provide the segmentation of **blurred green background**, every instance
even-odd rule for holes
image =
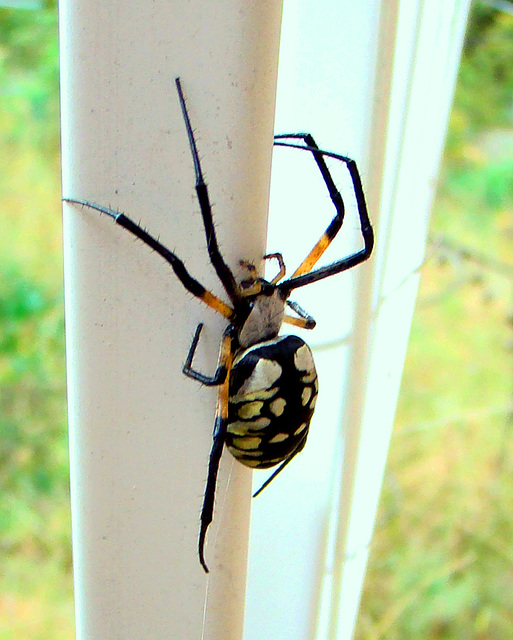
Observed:
[[[513,249],[513,15],[476,3],[471,16],[421,282],[395,428],[357,630],[357,639],[513,639],[513,384]],[[0,458],[0,639],[61,640],[74,638],[66,424],[59,155],[57,3],[47,0],[32,10],[0,9],[0,212]]]
[[[52,0],[33,10],[0,9],[0,240],[0,639],[74,639],[71,565],[67,438],[65,388],[60,190],[57,3]]]

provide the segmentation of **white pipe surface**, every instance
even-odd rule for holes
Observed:
[[[206,322],[195,365],[209,373],[214,369],[224,320],[186,293],[166,263],[106,217],[68,204],[65,208],[65,281],[73,536],[77,631],[78,640],[145,639],[240,639],[243,619],[250,473],[225,455],[222,461],[214,523],[209,532],[206,555],[212,571],[207,579],[199,564],[196,551],[199,521],[211,442],[216,392],[183,377],[181,368],[198,321]],[[280,0],[252,3],[242,0],[215,3],[192,1],[141,2],[134,0],[61,0],[63,196],[91,200],[123,211],[146,228],[183,259],[193,275],[220,296],[224,295],[209,263],[195,191],[192,161],[174,85],[175,75],[181,78],[211,196],[218,238],[228,264],[234,266],[240,258],[259,259],[264,252],[281,6]]]
[[[255,502],[252,515],[245,640],[259,640],[266,637],[276,640],[349,640],[353,633],[390,438],[424,249],[431,203],[470,0],[318,0],[285,4],[278,85],[277,130],[309,130],[321,146],[353,157],[358,162],[376,234],[375,252],[370,261],[349,272],[294,292],[294,297],[318,321],[315,331],[302,335],[313,347],[319,375],[319,397],[306,448]],[[283,250],[290,268],[299,262],[330,218],[322,190],[312,197],[308,191],[311,171],[295,180],[300,196],[295,207],[287,173],[290,165],[283,164],[274,169],[268,251]],[[347,210],[344,226],[325,257],[327,262],[362,247],[350,185],[340,180]]]

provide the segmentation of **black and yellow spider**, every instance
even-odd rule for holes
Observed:
[[[351,268],[367,259],[372,251],[374,239],[360,178],[355,162],[344,156],[320,150],[310,134],[300,133],[275,136],[274,144],[311,152],[324,180],[336,212],[325,232],[290,278],[284,280],[285,267],[280,253],[265,255],[264,260],[273,259],[278,262],[279,272],[270,282],[260,278],[252,264],[242,262],[249,276],[238,283],[221,255],[216,238],[209,198],[179,78],[176,85],[190,145],[196,177],[196,190],[202,215],[210,260],[230,301],[226,303],[203,287],[189,272],[180,259],[125,214],[86,200],[63,198],[66,202],[79,204],[109,215],[120,225],[158,253],[170,264],[179,280],[189,292],[226,318],[229,324],[224,332],[217,369],[211,378],[192,368],[192,362],[203,324],[198,324],[183,370],[184,374],[206,385],[219,387],[212,447],[202,512],[198,548],[201,565],[208,572],[204,554],[206,533],[213,517],[216,483],[220,458],[225,444],[234,457],[246,466],[263,469],[281,464],[254,495],[259,493],[304,447],[318,392],[317,375],[311,351],[301,338],[291,335],[278,335],[283,322],[307,329],[313,329],[316,323],[300,306],[288,299],[292,290],[313,283]],[[364,245],[360,251],[321,268],[312,269],[343,225],[344,203],[325,162],[326,157],[335,159],[345,164],[351,178],[357,205]],[[286,315],[286,306],[296,314]]]

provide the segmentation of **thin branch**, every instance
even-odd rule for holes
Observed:
[[[463,261],[471,262],[502,275],[513,280],[513,264],[511,263],[499,260],[491,256],[479,252],[470,247],[456,242],[452,239],[440,234],[434,238],[428,240],[428,245],[452,254],[456,257]]]

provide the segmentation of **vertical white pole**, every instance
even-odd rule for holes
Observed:
[[[215,519],[207,540],[207,558],[212,573],[206,577],[198,562],[196,544],[211,439],[216,393],[182,377],[181,370],[197,321],[207,325],[198,350],[197,367],[213,372],[224,320],[186,293],[166,263],[105,216],[74,206],[65,206],[65,280],[73,528],[77,632],[78,640],[145,639],[240,639],[242,631],[250,473],[224,456],[221,467]],[[215,4],[203,1],[61,0],[63,194],[119,208],[150,231],[183,259],[193,275],[220,296],[224,295],[208,260],[198,205],[195,198],[192,162],[174,84],[175,75],[181,77],[211,196],[219,242],[228,263],[261,257],[264,249],[281,5],[280,0],[252,3],[236,0]]]
[[[305,640],[317,637],[325,576],[324,566],[328,525],[343,459],[344,436],[340,417],[347,404],[346,386],[349,375],[348,364],[353,344],[353,317],[360,293],[357,286],[365,273],[372,280],[373,258],[356,269],[295,291],[293,298],[317,320],[316,330],[302,333],[302,337],[312,346],[319,376],[319,394],[315,413],[305,449],[253,503],[245,639]],[[350,0],[304,0],[284,5],[278,88],[276,132],[309,131],[322,148],[349,156],[357,161],[369,204],[378,200],[373,194],[380,189],[369,170],[371,153],[382,151],[369,148],[373,123],[374,93],[381,1],[363,0],[357,3]],[[307,174],[296,180],[296,188],[303,201],[293,208],[287,203],[290,198],[289,162],[273,172],[268,251],[284,251],[288,269],[293,271],[327,226],[334,212],[326,190],[319,189],[314,201],[306,190],[317,178],[315,166],[306,168]],[[323,264],[354,252],[363,245],[350,183],[342,179],[347,177],[331,159],[328,163],[342,189],[347,211],[342,231],[322,259]],[[379,211],[372,207],[369,214],[374,225],[378,223]],[[368,331],[369,319],[368,315],[358,319],[364,331]]]
[[[285,5],[277,101],[277,130],[310,130],[319,144],[357,159],[377,237],[373,258],[356,269],[293,293],[298,302],[318,320],[317,328],[305,337],[313,347],[319,375],[319,397],[306,449],[255,502],[252,517],[245,640],[269,637],[278,640],[348,640],[352,637],[391,432],[418,281],[418,268],[422,261],[430,206],[470,0],[364,0],[360,1],[308,0]],[[307,237],[319,232],[321,202],[313,203],[303,194],[304,205],[294,209],[295,234],[282,208],[271,208],[269,250],[289,250],[299,259],[295,246],[308,247]],[[345,188],[346,216],[341,236],[356,240],[348,246],[335,239],[331,259],[360,247],[354,204]],[[287,171],[273,175],[273,201],[286,202],[280,187]]]
[[[360,426],[349,437],[344,461],[338,514],[334,514],[337,534],[334,546],[332,608],[328,637],[338,640],[348,640],[353,634],[392,429],[396,405],[427,236],[429,218],[471,0],[418,0],[414,2],[397,2],[397,12],[392,1],[382,15],[381,38],[386,50],[378,57],[381,62],[388,59],[393,74],[384,82],[381,73],[375,93],[383,99],[375,105],[373,121],[380,125],[382,104],[388,104],[388,136],[380,136],[380,126],[375,129],[375,142],[380,151],[372,167],[380,182],[380,221],[373,287],[365,296],[372,319],[371,331],[365,335],[356,331],[353,365],[359,360],[364,365],[351,367],[355,374],[348,389],[349,398],[346,419],[348,426],[353,421]]]

